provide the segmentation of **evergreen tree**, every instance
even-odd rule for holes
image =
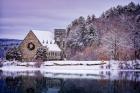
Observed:
[[[90,24],[92,21],[91,17],[89,16],[87,16],[86,23],[86,24]]]
[[[95,19],[95,15],[93,13],[91,20],[94,21]]]
[[[47,52],[45,48],[43,47],[39,48],[38,47],[36,54],[36,60],[41,61],[46,61],[47,59]]]
[[[19,49],[15,47],[14,48],[10,48],[7,52],[6,55],[6,59],[9,60],[16,60],[21,61],[21,53]]]
[[[93,44],[94,41],[97,41],[98,36],[97,38],[97,32],[93,25],[91,25],[87,28],[87,32],[83,34],[83,41],[85,46],[89,46]]]
[[[76,19],[72,22],[72,26],[74,26],[78,25],[78,20]]]
[[[85,18],[82,16],[80,16],[78,20],[78,24],[81,26],[85,25]]]

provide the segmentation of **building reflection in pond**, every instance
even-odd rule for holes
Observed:
[[[15,77],[7,76],[1,76],[0,81],[0,93],[140,93],[140,72],[136,72],[132,74],[135,74],[131,77],[130,78],[130,73],[126,72],[120,72],[119,74],[120,78],[111,80],[111,79],[80,79],[62,78],[57,78],[45,77],[38,72],[34,72],[35,76],[21,75],[20,77],[19,75]]]
[[[29,76],[31,77],[25,76],[20,76],[16,77],[8,77],[1,79],[0,80],[0,93],[44,93],[44,92],[46,93],[48,91],[57,91],[57,93],[60,89],[62,85],[61,85],[63,80],[61,79],[54,79],[43,77],[36,77],[32,76],[34,77]]]

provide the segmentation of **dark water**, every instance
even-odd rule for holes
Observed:
[[[111,79],[114,77],[109,77],[108,79],[104,78],[102,79],[96,78],[92,78],[91,76],[95,77],[94,76],[94,74],[92,75],[90,75],[90,78],[82,78],[81,79],[79,74],[78,77],[76,73],[75,78],[65,78],[65,75],[61,74],[61,78],[55,77],[55,76],[59,74],[52,74],[53,76],[51,77],[47,77],[47,75],[49,76],[49,74],[46,75],[42,74],[39,72],[34,72],[30,73],[26,72],[26,74],[20,74],[20,72],[10,73],[7,74],[6,72],[1,72],[0,81],[0,93],[140,93],[140,72],[126,73],[128,72],[119,73],[119,77],[114,79]],[[71,77],[73,75],[69,74],[68,73],[67,77]],[[16,75],[14,74],[16,73]],[[77,76],[78,78],[76,78]],[[82,77],[82,74],[81,76]]]

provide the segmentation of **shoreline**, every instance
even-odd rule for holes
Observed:
[[[127,70],[109,69],[83,69],[85,70],[81,69],[59,69],[57,68],[53,69],[47,66],[43,68],[44,67],[39,68],[31,67],[33,68],[29,67],[17,67],[13,66],[11,69],[8,65],[7,67],[1,68],[0,69],[1,70],[0,74],[5,77],[9,76],[13,77],[22,76],[33,76],[37,77],[40,76],[52,78],[56,78],[73,79],[100,79],[98,80],[103,79],[117,80],[119,79],[136,80],[140,81],[140,77],[136,78],[131,78],[134,76],[139,74],[140,72],[140,70],[129,70],[131,69]],[[15,68],[17,69],[13,69],[13,67]],[[128,76],[129,74],[129,78]]]
[[[136,72],[140,72],[140,69],[101,69],[103,68],[99,69],[94,68],[94,66],[43,66],[38,68],[36,67],[32,67],[28,66],[30,67],[22,66],[6,66],[4,67],[0,67],[0,70],[5,71],[11,71],[9,72],[18,71],[48,71],[53,72],[54,71],[58,72],[58,71],[62,72],[66,71],[70,72],[68,71],[81,71],[79,72],[84,71],[85,71],[89,72],[87,71],[91,72],[92,70],[92,72],[99,71],[121,71],[126,72],[124,71],[132,72],[130,71]]]

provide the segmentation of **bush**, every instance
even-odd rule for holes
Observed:
[[[42,61],[46,61],[47,59],[47,50],[44,48],[38,48],[36,53],[36,57],[35,57],[37,61],[42,62]]]
[[[10,48],[6,53],[6,59],[12,61],[12,60],[16,60],[21,61],[22,58],[20,50],[18,48],[14,47],[15,48]]]

